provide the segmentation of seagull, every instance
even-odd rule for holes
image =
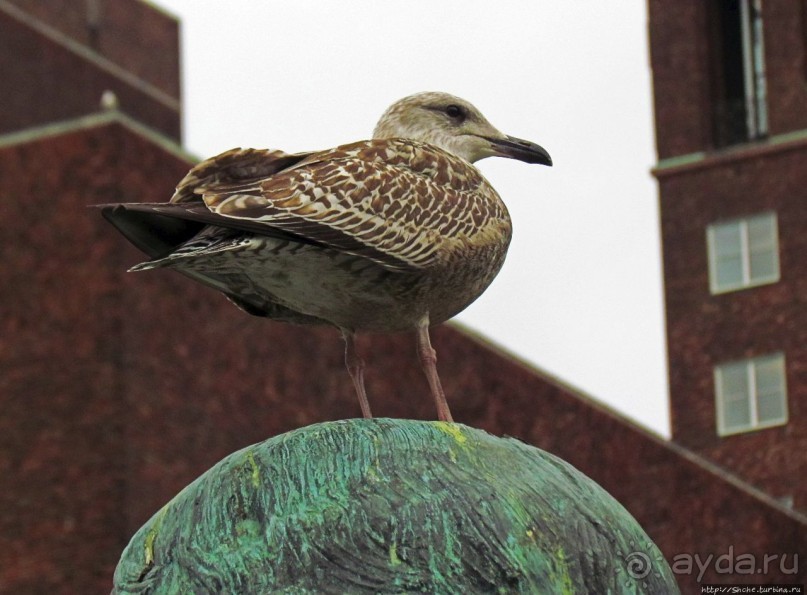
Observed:
[[[282,322],[332,326],[340,329],[345,341],[345,362],[365,418],[372,417],[364,382],[365,363],[355,348],[356,333],[414,331],[419,358],[441,421],[453,421],[436,368],[437,355],[430,341],[429,328],[455,316],[481,295],[501,269],[513,231],[508,211],[496,191],[472,164],[491,155],[551,166],[551,156],[540,145],[501,133],[469,102],[441,91],[410,95],[387,108],[369,139],[319,151],[290,154],[277,150],[235,148],[198,163],[180,182],[168,203],[126,203],[99,205],[105,218],[151,259],[129,270],[172,269],[220,292],[247,313]]]

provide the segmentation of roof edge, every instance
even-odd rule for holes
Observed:
[[[536,375],[554,386],[566,391],[592,407],[654,440],[664,444],[670,443],[662,435],[641,424],[589,393],[517,354],[506,347],[476,330],[456,320],[452,320],[449,325],[482,346]]]
[[[807,515],[796,510],[787,507],[766,492],[747,482],[737,475],[681,445],[666,439],[657,433],[642,425],[584,391],[553,374],[530,362],[477,331],[458,321],[451,321],[449,325],[466,337],[487,349],[538,376],[547,382],[565,391],[578,400],[620,423],[661,447],[683,458],[709,474],[743,492],[794,521],[807,527]]]
[[[802,129],[775,135],[753,142],[728,147],[719,151],[700,151],[661,159],[650,171],[658,179],[678,174],[689,172],[716,165],[722,165],[770,154],[807,147],[807,129]]]
[[[126,70],[111,60],[83,45],[51,26],[34,18],[18,7],[4,0],[0,0],[0,10],[12,18],[63,47],[69,51],[94,64],[99,68],[142,92],[170,109],[179,112],[181,108],[181,101],[147,81]]]
[[[132,132],[145,138],[175,156],[192,163],[199,162],[199,158],[187,151],[173,139],[118,110],[106,110],[67,120],[57,121],[0,135],[0,149],[84,130],[115,124],[120,124]]]
[[[179,16],[172,11],[162,6],[157,2],[150,0],[140,0],[141,3],[147,6],[157,12],[176,22],[177,24],[181,24]]]

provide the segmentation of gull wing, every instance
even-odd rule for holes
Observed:
[[[506,210],[495,191],[471,164],[431,145],[404,139],[383,139],[357,142],[321,152],[293,154],[253,149],[234,149],[200,163],[180,182],[171,202],[101,205],[105,217],[139,248],[153,258],[161,258],[210,225],[331,248],[371,260],[392,271],[421,270],[445,259],[445,247],[458,240],[466,245],[481,244],[510,228]]]
[[[200,186],[207,185],[253,182],[275,174],[311,155],[307,153],[291,154],[276,150],[235,148],[199,163],[188,172],[178,185],[169,203],[122,203],[99,205],[105,218],[111,223],[134,245],[152,258],[162,258],[195,236],[207,225],[215,225],[267,234],[266,226],[232,225],[222,225],[221,218],[210,212],[196,191]]]
[[[237,183],[269,177],[293,165],[312,154],[310,153],[291,154],[276,150],[235,148],[203,161],[193,167],[179,183],[170,201],[171,203],[194,202],[201,200],[195,190],[200,187],[218,184]]]
[[[199,186],[195,189],[211,212],[227,220],[219,225],[260,233],[261,225],[269,233],[286,232],[304,240],[370,259],[389,269],[398,271],[427,268],[442,259],[441,249],[455,239],[481,243],[509,225],[505,208],[493,189],[472,165],[434,146],[405,139],[381,139],[360,142],[309,155],[277,174],[250,182],[218,182]]]

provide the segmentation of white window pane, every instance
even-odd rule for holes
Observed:
[[[741,221],[710,225],[708,229],[708,234],[710,254],[710,284],[713,291],[719,291],[738,288],[744,285],[743,258],[743,242]]]
[[[784,421],[787,417],[786,407],[785,368],[783,355],[778,355],[755,359],[754,364],[758,423],[764,424],[770,422]]]
[[[775,228],[776,223],[775,216],[770,214],[760,216],[747,219],[749,248],[752,253],[756,250],[770,250],[775,244],[776,233]]]
[[[750,280],[754,282],[778,278],[778,252],[776,226],[776,217],[773,213],[748,219],[747,223],[748,235]]]
[[[744,361],[739,363],[726,364],[718,368],[718,398],[720,402],[721,419],[719,425],[724,430],[730,430],[743,429],[748,427],[752,424],[750,403],[748,367]]]
[[[740,400],[736,401],[729,401],[723,404],[723,427],[728,430],[735,429],[746,428],[751,425],[750,411],[747,400]]]
[[[777,223],[776,214],[772,212],[741,219],[709,225],[708,231],[709,260],[710,272],[710,287],[714,293],[742,289],[749,286],[773,282],[779,280],[779,265]]]
[[[717,258],[741,256],[741,226],[739,221],[732,223],[726,223],[713,226],[714,247]]]
[[[739,362],[720,366],[719,370],[720,374],[720,390],[724,399],[735,399],[742,398],[747,401],[749,392],[748,381],[748,370],[746,362]]]
[[[733,257],[726,257],[718,258],[716,265],[716,276],[717,286],[720,288],[735,286],[743,284],[743,273],[742,260],[739,254]]]
[[[777,392],[758,396],[757,403],[757,408],[758,422],[762,424],[772,422],[783,421],[786,419],[785,404],[785,395],[781,392]]]
[[[777,255],[774,250],[767,250],[765,251],[758,251],[750,253],[750,260],[749,265],[751,281],[771,279],[778,278],[778,268]]]
[[[782,393],[784,390],[784,360],[781,355],[771,356],[772,357],[758,358],[754,363],[756,389],[758,394],[771,393]]]
[[[785,358],[783,352],[716,366],[715,373],[719,419],[718,431],[724,434],[734,433],[787,422],[787,394],[785,374]]]

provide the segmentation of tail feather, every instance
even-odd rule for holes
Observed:
[[[226,229],[208,227],[163,257],[141,263],[128,270],[132,272],[181,265],[182,261],[187,262],[224,252],[247,248],[255,241],[252,236]]]
[[[158,213],[132,210],[119,205],[102,206],[102,215],[114,226],[135,246],[153,259],[163,258],[194,237],[205,227],[205,223],[163,215]]]

